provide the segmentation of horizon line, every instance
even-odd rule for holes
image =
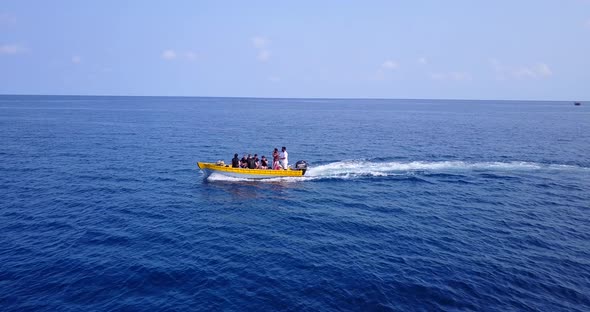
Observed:
[[[554,102],[588,102],[588,100],[569,100],[527,99],[480,99],[458,98],[396,98],[374,97],[292,97],[270,97],[248,96],[214,96],[192,95],[126,95],[82,94],[0,94],[0,96],[51,96],[74,97],[158,97],[181,98],[223,98],[246,99],[289,99],[312,100],[413,100],[434,100],[457,101],[521,101]]]

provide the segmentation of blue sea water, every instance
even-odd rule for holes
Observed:
[[[590,108],[563,102],[407,100],[27,96],[0,96],[0,311],[188,311],[344,311],[482,310],[489,311],[589,311],[590,303]],[[304,177],[257,181],[225,178],[214,174],[206,179],[196,166],[196,161],[229,161],[234,153],[270,154],[273,148],[287,145],[291,163],[304,158],[313,166]]]

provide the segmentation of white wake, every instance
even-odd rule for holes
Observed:
[[[283,177],[259,180],[269,182],[294,182],[325,179],[347,179],[363,177],[380,177],[406,175],[419,172],[456,173],[475,170],[482,171],[517,172],[543,170],[585,170],[590,171],[590,168],[569,165],[553,164],[546,164],[531,162],[516,161],[508,162],[478,162],[456,161],[435,161],[389,162],[377,162],[361,160],[352,160],[348,161],[341,161],[315,166],[311,165],[304,177]],[[210,181],[251,181],[253,179],[229,177],[218,174],[211,174],[208,179]]]

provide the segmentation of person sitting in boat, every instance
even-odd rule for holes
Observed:
[[[234,154],[234,158],[232,160],[232,167],[235,168],[239,168],[240,166],[240,161],[238,157],[238,153]]]
[[[247,156],[245,153],[243,157],[240,161],[240,168],[247,168],[248,163],[247,162]]]
[[[277,148],[275,148],[272,154],[273,156],[273,163],[272,167],[275,171],[276,170],[280,169],[279,160],[279,153]]]
[[[268,169],[268,161],[264,155],[261,158],[260,165],[260,169]]]
[[[251,156],[251,154],[248,154],[247,163],[247,168],[252,169],[256,169],[256,166],[254,157]]]
[[[260,169],[260,162],[257,154],[254,154],[254,158],[255,166],[256,169]]]
[[[279,154],[279,158],[281,167],[285,170],[288,169],[288,154],[286,149],[283,145],[281,153]]]
[[[277,161],[278,162],[273,162],[273,170],[282,170],[282,167],[281,167],[279,162]]]

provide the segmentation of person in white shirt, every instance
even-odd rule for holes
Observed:
[[[279,155],[279,159],[281,167],[286,170],[287,168],[288,170],[288,154],[286,149],[283,145],[281,153]]]

